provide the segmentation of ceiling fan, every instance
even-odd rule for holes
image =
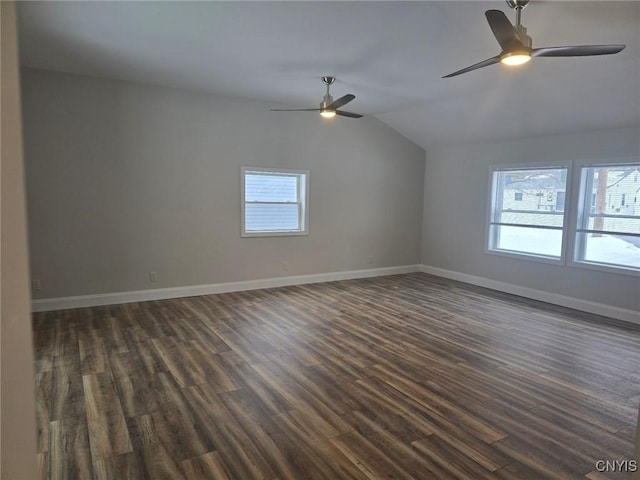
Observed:
[[[271,109],[271,111],[316,111],[320,112],[320,115],[326,118],[333,118],[335,115],[353,118],[360,118],[364,115],[340,110],[338,109],[355,99],[355,95],[349,94],[343,96],[334,101],[329,92],[329,88],[335,81],[335,77],[331,76],[324,76],[320,78],[326,86],[326,92],[320,105],[319,108],[295,109]]]
[[[571,46],[532,48],[532,39],[527,34],[527,30],[521,23],[521,12],[529,4],[530,0],[506,0],[507,5],[516,11],[516,25],[512,25],[503,12],[499,10],[486,10],[485,15],[492,31],[503,50],[500,54],[473,65],[444,76],[443,79],[452,77],[501,62],[507,65],[518,65],[526,63],[533,57],[564,57],[606,55],[618,53],[624,49],[626,45],[591,45]]]

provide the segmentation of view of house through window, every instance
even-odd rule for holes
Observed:
[[[565,247],[573,245],[571,261],[578,265],[588,265],[594,268],[616,269],[633,273],[640,272],[640,163],[580,166],[570,177],[569,166],[504,168],[492,169],[488,238],[488,250],[507,254],[531,256],[561,261],[565,258]],[[578,211],[568,212],[567,191],[574,192]]]
[[[578,223],[576,232],[575,261],[622,267],[625,268],[640,269],[640,205],[638,201],[640,196],[640,163],[629,165],[612,165],[593,167],[582,167],[581,172],[581,190]]]
[[[564,215],[565,209],[565,194],[567,187],[567,167],[555,167],[551,168],[493,170],[492,195],[488,248],[492,250],[519,253],[559,259],[562,254]]]
[[[242,236],[251,236],[304,235],[308,230],[308,216],[307,212],[309,171],[304,171],[242,167]]]

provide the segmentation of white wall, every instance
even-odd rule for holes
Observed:
[[[0,231],[0,342],[0,478],[10,480],[32,480],[36,478],[36,434],[32,339],[28,287],[28,268],[24,176],[20,106],[20,96],[17,48],[15,2],[0,1],[2,62],[1,75],[1,89],[0,170],[1,174],[0,191]]]
[[[33,294],[37,299],[206,284],[420,263],[424,151],[374,118],[325,120],[310,112],[285,113],[269,111],[273,104],[32,69],[23,69],[23,102],[32,278],[41,280],[42,290]],[[240,238],[240,169],[241,165],[303,169],[310,170],[310,235],[305,237]],[[159,282],[149,283],[149,271],[158,271]]]
[[[613,130],[494,143],[477,144],[428,150],[426,156],[422,262],[428,266],[505,283],[517,287],[522,287],[634,311],[640,310],[640,278],[573,267],[552,265],[523,259],[504,257],[485,253],[485,234],[490,165],[617,158],[640,158],[639,128],[626,128]]]

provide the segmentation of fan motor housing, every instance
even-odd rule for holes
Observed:
[[[329,105],[333,103],[333,98],[330,94],[326,94],[323,98],[322,102],[320,103],[320,107],[318,107],[322,110],[326,109]]]
[[[530,49],[532,48],[532,38],[528,35],[527,34],[527,28],[522,25],[516,25],[515,28],[517,34],[521,41],[525,46],[526,47]]]

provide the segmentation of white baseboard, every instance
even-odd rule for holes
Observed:
[[[37,312],[137,302],[261,289],[315,283],[409,273],[422,272],[499,291],[612,318],[640,325],[640,312],[567,296],[506,283],[468,274],[425,265],[407,265],[401,266],[282,277],[181,287],[153,289],[134,291],[32,300],[32,311]]]
[[[486,278],[440,268],[426,265],[420,265],[420,271],[422,272],[495,290],[557,305],[612,318],[635,324],[640,324],[640,312],[567,296],[515,285],[493,280]]]
[[[195,296],[279,287],[315,283],[409,273],[420,272],[420,265],[408,265],[404,266],[387,267],[359,270],[334,272],[271,278],[254,280],[191,286],[153,289],[124,292],[41,299],[32,300],[32,312],[38,312],[107,305]]]

